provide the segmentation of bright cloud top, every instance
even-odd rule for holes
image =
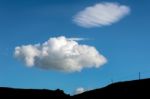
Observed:
[[[87,28],[96,27],[107,26],[112,24],[118,21],[124,17],[125,16],[129,14],[130,10],[131,9],[127,6],[118,4],[119,3],[110,3],[107,2],[103,3],[99,3],[93,6],[88,7],[78,13],[75,16],[73,20],[77,25]]]
[[[56,70],[60,71],[71,72],[80,71],[84,68],[90,68],[95,67],[97,68],[101,66],[107,62],[106,58],[98,52],[95,48],[95,47],[87,45],[82,45],[77,42],[78,40],[74,38],[74,39],[67,38],[63,36],[59,36],[61,37],[54,37],[49,39],[49,40],[42,44],[28,45],[24,45],[16,47],[14,53],[15,57],[21,60],[29,67],[34,67],[32,66],[38,67],[44,69]]]
[[[86,91],[84,88],[80,87],[76,89],[75,94],[80,94]]]

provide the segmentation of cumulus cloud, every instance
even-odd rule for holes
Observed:
[[[86,91],[84,88],[80,87],[76,89],[75,94],[80,94]]]
[[[82,45],[77,42],[78,41],[77,39],[67,38],[63,36],[59,36],[61,37],[53,37],[51,38],[47,41],[42,44],[28,45],[24,45],[16,47],[14,53],[15,57],[22,61],[29,67],[36,67],[49,70],[55,70],[69,72],[81,71],[84,68],[90,68],[94,67],[97,68],[101,66],[107,62],[106,58],[98,52],[95,48],[95,47],[87,45]]]
[[[77,25],[87,28],[96,27],[107,26],[112,24],[118,21],[124,17],[125,16],[129,14],[130,10],[130,8],[129,7],[125,5],[121,5],[117,3],[113,3],[105,2],[103,3],[99,3],[93,6],[88,7],[86,8],[82,11],[81,11],[75,15],[73,20]]]

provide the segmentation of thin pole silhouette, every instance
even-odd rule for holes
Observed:
[[[141,73],[139,71],[139,81],[141,78]]]

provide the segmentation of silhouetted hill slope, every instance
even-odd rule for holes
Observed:
[[[97,89],[82,93],[83,94],[75,95],[74,98],[78,98],[80,97],[88,99],[99,99],[103,97],[107,98],[105,97],[117,98],[117,97],[121,99],[126,97],[130,98],[133,97],[150,97],[150,79],[147,79],[143,80],[139,80],[129,81],[116,83],[112,84],[100,89]]]
[[[63,92],[64,91],[58,89],[53,91],[52,90],[48,90],[44,89],[43,90],[37,89],[20,89],[6,88],[0,88],[0,97],[15,97],[20,98],[24,97],[22,98],[26,97],[30,97],[28,98],[33,97],[38,98],[42,98],[46,97],[51,99],[54,98],[59,98],[57,97],[61,98],[59,97],[68,98],[71,96],[66,94]]]
[[[53,90],[55,91],[49,90],[45,90],[27,89],[22,89],[4,88],[0,88],[0,98],[3,97],[7,97],[22,98],[26,97],[30,98],[31,96],[35,98],[42,98],[42,99],[46,97],[50,99],[58,98],[59,97],[67,99],[68,98],[79,99],[77,98],[88,99],[103,99],[108,97],[115,98],[119,98],[121,99],[127,97],[129,98],[134,97],[150,97],[150,79],[147,79],[143,80],[138,80],[122,82],[112,84],[100,89],[97,89],[85,92],[81,94],[73,96],[66,95],[63,91],[58,89],[59,90]]]

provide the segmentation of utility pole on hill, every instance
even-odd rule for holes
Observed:
[[[141,73],[139,71],[139,81],[141,78]]]

